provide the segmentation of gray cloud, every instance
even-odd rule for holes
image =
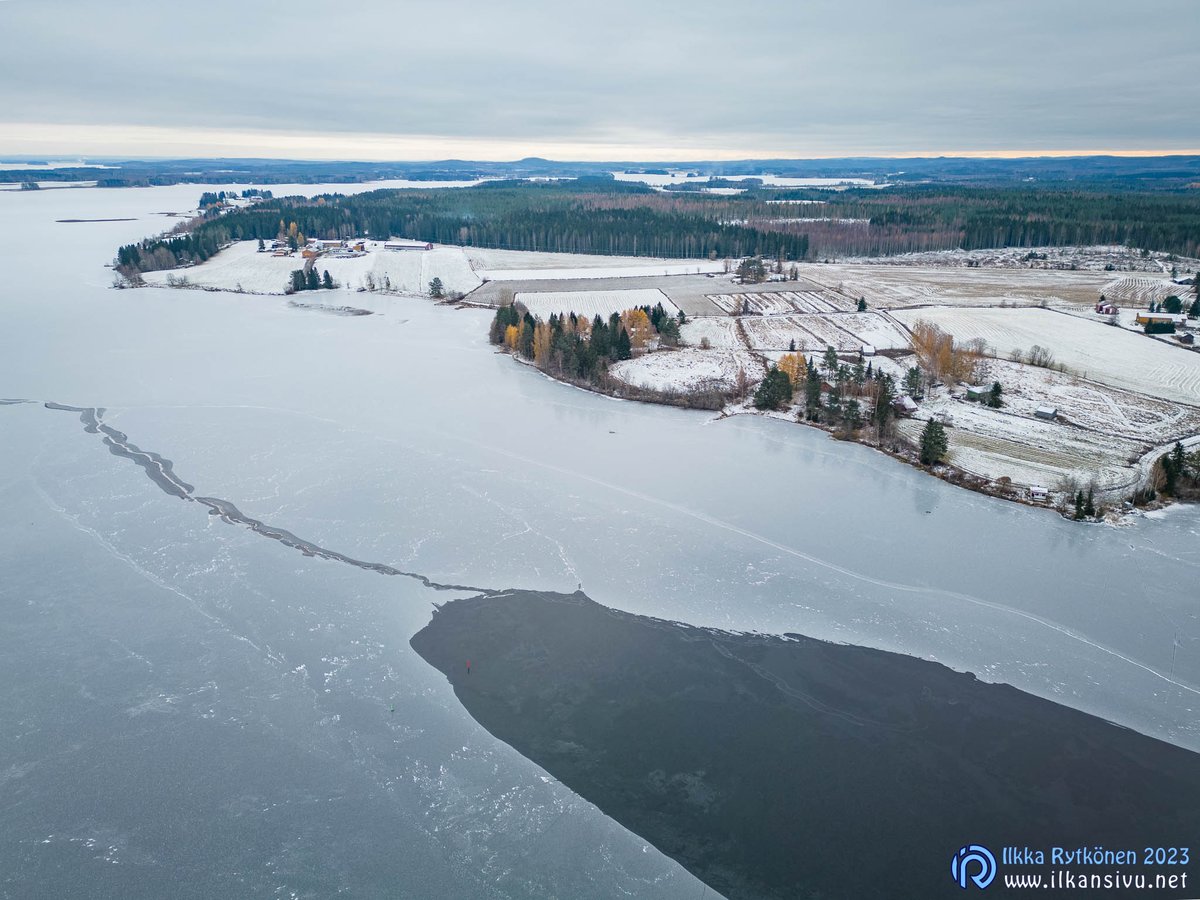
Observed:
[[[104,5],[77,0],[5,3],[0,13],[0,120],[15,122],[419,135],[488,140],[735,146],[797,156],[951,150],[1194,148],[1200,146],[1200,20],[1193,0],[1147,0],[1134,9],[1111,0],[909,0],[678,2],[647,4],[621,0],[581,6],[532,0],[443,2],[255,3],[216,0],[199,6],[134,0]]]

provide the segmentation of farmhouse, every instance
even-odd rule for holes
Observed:
[[[917,410],[918,406],[911,396],[905,394],[898,397],[893,401],[893,407],[898,414],[908,416],[914,414]]]

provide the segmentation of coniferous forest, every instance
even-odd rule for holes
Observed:
[[[787,260],[820,259],[833,256],[882,255],[927,250],[1118,244],[1191,256],[1200,255],[1200,196],[1194,192],[1101,191],[1057,186],[962,187],[938,185],[832,190],[755,188],[738,195],[717,195],[694,191],[660,192],[642,184],[590,177],[558,182],[495,181],[468,188],[381,190],[350,196],[267,198],[245,209],[212,209],[167,235],[120,248],[116,262],[124,273],[146,272],[206,260],[231,240],[273,239],[296,231],[314,239],[402,237],[444,244],[523,250],[682,258],[734,258],[760,254]]]

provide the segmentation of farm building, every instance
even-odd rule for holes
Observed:
[[[861,347],[861,355],[864,357],[871,357],[876,355],[876,349],[872,344],[864,343]]]
[[[1032,502],[1043,503],[1049,499],[1049,491],[1046,487],[1040,486],[1030,486],[1029,491],[1029,498]]]
[[[432,243],[408,240],[395,240],[386,242],[383,249],[391,251],[405,251],[410,250],[425,251],[434,249]]]
[[[1098,302],[1095,307],[1095,312],[1104,315],[1117,315],[1117,308],[1115,304],[1109,303],[1102,300]]]
[[[1057,411],[1056,407],[1050,406],[1040,406],[1035,409],[1035,415],[1039,418],[1047,420],[1055,420],[1057,417]]]
[[[893,407],[898,414],[907,416],[914,414],[917,410],[918,406],[911,396],[907,395],[901,395],[893,401]]]
[[[968,400],[980,402],[985,401],[988,397],[990,393],[990,388],[979,385],[968,385],[966,388],[966,396]]]
[[[1184,316],[1167,313],[1161,313],[1139,312],[1136,317],[1136,323],[1139,325],[1168,323],[1173,324],[1182,324]]]

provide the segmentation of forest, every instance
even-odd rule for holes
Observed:
[[[491,181],[472,188],[381,190],[350,196],[327,194],[311,198],[264,198],[246,208],[210,213],[177,226],[176,232],[121,248],[115,262],[127,274],[202,262],[232,240],[279,238],[294,229],[310,238],[403,237],[436,243],[520,250],[680,258],[736,258],[759,254],[784,260],[820,259],[841,256],[875,256],[927,250],[1118,244],[1190,256],[1200,255],[1200,196],[1193,192],[1094,191],[1061,186],[960,187],[937,185],[830,190],[753,188],[740,195],[658,191],[644,185],[595,176],[560,182]]]

